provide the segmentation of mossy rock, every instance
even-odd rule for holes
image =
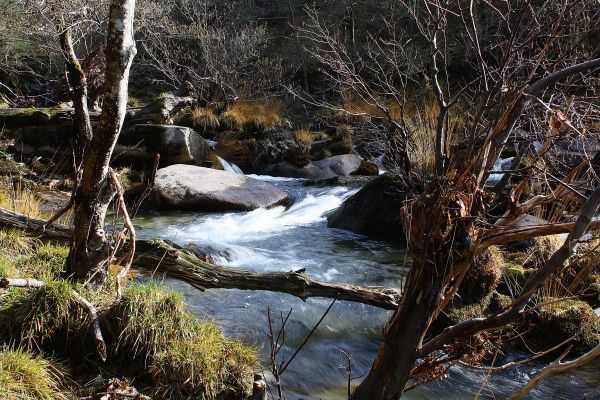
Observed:
[[[495,290],[502,277],[501,272],[504,262],[503,255],[497,247],[493,246],[484,251],[482,254],[473,261],[459,289],[459,294],[464,304],[468,304],[478,302],[483,298],[487,296]]]
[[[589,304],[583,301],[577,300],[558,300],[556,302],[542,306],[539,310],[536,317],[536,331],[539,335],[537,338],[549,343],[545,344],[549,347],[565,340],[572,336],[577,335],[575,342],[575,350],[581,352],[586,351],[597,345],[600,340],[600,318]],[[550,303],[553,299],[547,299]]]
[[[65,110],[49,108],[8,108],[6,109],[0,109],[0,126],[10,129],[24,127],[49,125],[58,122],[59,114]]]

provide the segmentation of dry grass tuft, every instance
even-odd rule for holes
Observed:
[[[215,113],[213,109],[209,107],[198,107],[193,109],[191,113],[192,125],[195,130],[202,134],[214,134],[219,127],[220,123],[219,117]]]
[[[229,128],[235,131],[256,132],[262,132],[277,127],[281,121],[282,105],[277,99],[269,98],[258,101],[239,101],[230,106],[223,114],[223,120]]]

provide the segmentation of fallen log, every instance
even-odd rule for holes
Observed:
[[[322,297],[361,303],[392,310],[396,308],[401,296],[399,289],[374,286],[363,286],[322,282],[311,279],[304,269],[286,272],[258,272],[216,265],[206,261],[204,255],[191,249],[181,247],[174,243],[159,239],[152,240],[136,239],[136,252],[132,267],[152,273],[159,273],[182,280],[201,290],[217,288],[272,291],[290,294],[305,300],[310,297]],[[19,229],[31,234],[66,243],[70,241],[71,231],[68,226],[57,224],[51,225],[42,231],[45,221],[29,217],[0,208],[0,226]]]

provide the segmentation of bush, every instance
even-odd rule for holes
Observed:
[[[13,350],[6,347],[0,349],[0,398],[7,400],[50,400],[67,399],[67,396],[59,391],[60,372],[46,360],[27,351],[20,349]]]

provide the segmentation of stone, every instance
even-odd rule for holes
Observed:
[[[151,162],[155,157],[156,152],[160,154],[160,161],[162,166],[177,164],[189,164],[200,165],[209,159],[210,145],[202,136],[190,128],[173,125],[140,124],[120,135],[114,154],[118,162]]]
[[[301,167],[289,162],[282,162],[274,164],[263,165],[258,172],[262,174],[284,177],[301,178],[317,180],[332,178],[338,176],[344,176],[349,175],[358,170],[361,164],[361,160],[359,156],[351,154],[346,154],[327,158],[322,160],[310,162],[306,166]]]
[[[400,211],[407,196],[408,191],[404,184],[389,175],[385,174],[372,180],[355,194],[350,197],[332,214],[328,218],[328,226],[352,231],[373,237],[400,242],[406,242],[400,218]]]
[[[187,107],[193,107],[196,103],[195,98],[190,96],[180,96],[167,92],[161,94],[154,99],[154,101],[133,113],[132,112],[131,121],[133,123],[173,124],[173,117],[180,111]]]
[[[183,209],[201,211],[248,211],[260,208],[269,208],[281,205],[287,205],[290,201],[289,195],[272,185],[246,176],[229,172],[196,166],[176,164],[157,171],[153,196],[155,203],[160,207],[174,209]]]

